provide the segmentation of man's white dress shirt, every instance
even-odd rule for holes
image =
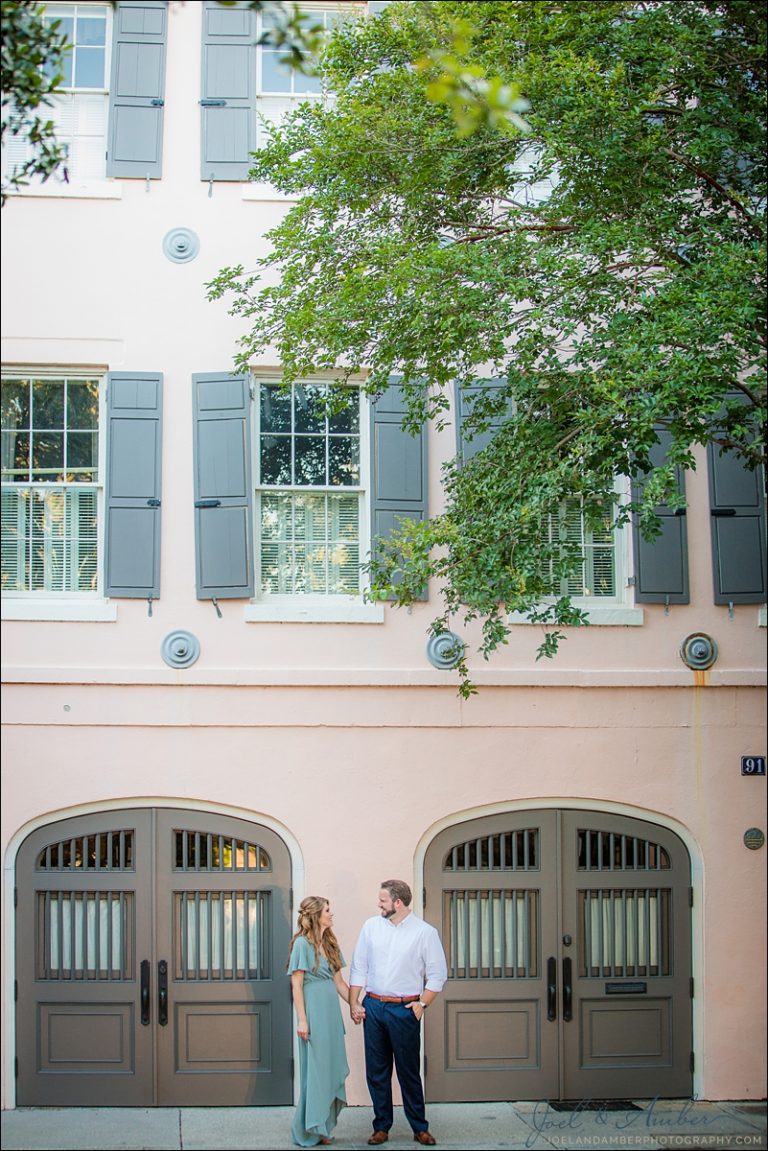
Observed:
[[[412,913],[396,925],[382,916],[372,917],[364,923],[353,956],[349,978],[349,986],[360,987],[376,995],[397,997],[418,996],[425,990],[440,992],[447,978],[447,964],[438,931]]]

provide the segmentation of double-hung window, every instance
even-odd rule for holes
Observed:
[[[197,595],[202,600],[248,599],[244,617],[250,621],[379,622],[383,617],[383,605],[364,602],[364,570],[372,539],[387,537],[401,518],[422,519],[427,515],[427,435],[411,436],[404,426],[406,407],[398,380],[394,376],[381,396],[368,400],[357,386],[308,379],[283,390],[274,376],[257,370],[250,376],[222,372],[194,374],[194,480]]]
[[[257,147],[262,147],[268,135],[268,124],[277,123],[300,103],[306,101],[321,101],[325,95],[320,75],[302,72],[281,61],[285,51],[267,42],[260,45],[257,57]],[[303,13],[308,17],[310,26],[321,29],[328,35],[338,23],[353,16],[357,10],[364,9],[365,5],[350,3],[324,4],[305,3],[300,6]],[[270,16],[266,13],[260,16],[260,31],[262,36],[270,34]]]
[[[361,462],[361,398],[358,388],[331,389],[326,383],[296,383],[285,393],[276,382],[258,381],[257,475],[256,479],[259,577],[257,583],[259,597],[285,596],[355,596],[361,593],[361,553],[366,541],[362,539],[364,493]]]
[[[599,524],[588,525],[580,500],[573,499],[564,501],[558,516],[551,519],[549,525],[550,543],[576,554],[579,558],[569,577],[561,579],[552,578],[552,594],[605,602],[615,600],[617,596],[617,532],[612,527],[612,507],[606,508]]]
[[[99,591],[99,528],[102,504],[100,465],[100,410],[101,380],[95,376],[65,375],[49,376],[41,374],[12,376],[2,380],[2,592],[21,594],[95,593]]]
[[[69,4],[47,3],[42,17],[46,25],[58,21],[58,32],[66,36],[68,49],[64,52],[60,67],[63,78],[45,113],[54,124],[57,142],[65,147],[67,156],[65,164],[51,179],[58,184],[104,179],[106,172],[107,131],[109,107],[109,59],[111,35],[112,7],[108,4],[77,3]],[[8,176],[32,155],[31,146],[22,134],[8,138],[3,150],[4,176]],[[51,65],[43,65],[44,70],[51,71]]]

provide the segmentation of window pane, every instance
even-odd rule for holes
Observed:
[[[40,481],[52,481],[63,479],[64,467],[64,432],[34,432],[32,442],[32,479]]]
[[[298,95],[313,94],[320,95],[322,91],[322,83],[320,77],[316,75],[308,75],[297,72],[294,75],[294,90]]]
[[[74,432],[67,435],[67,478],[72,482],[92,480],[96,477],[98,462],[98,438],[96,432]]]
[[[105,73],[104,63],[105,55],[103,48],[87,48],[77,47],[75,54],[75,88],[94,88],[101,89],[105,87],[104,77]]]
[[[96,429],[98,425],[98,381],[75,381],[69,380],[67,387],[67,426],[71,429]]]
[[[28,432],[19,433],[2,431],[2,466],[3,478],[7,479],[24,481],[28,479],[30,437]]]
[[[77,21],[77,45],[102,46],[106,45],[106,14],[102,16],[80,15]]]
[[[291,480],[291,437],[267,435],[261,437],[261,482],[265,484],[289,484]]]
[[[291,69],[279,62],[277,51],[263,48],[261,52],[261,87],[264,92],[291,92]]]
[[[329,418],[328,426],[331,433],[359,433],[359,394],[356,389],[344,388],[334,390],[331,397],[331,401],[334,409]]]
[[[295,388],[295,423],[294,428],[295,432],[324,433],[326,428],[325,413],[325,408],[327,392],[324,386],[297,386]]]
[[[2,429],[28,428],[30,423],[29,386],[28,381],[12,380],[2,382]]]
[[[329,442],[329,484],[336,486],[344,486],[357,485],[360,479],[359,456],[359,440],[355,437],[330,437]]]
[[[295,436],[295,484],[300,485],[326,485],[326,462],[325,457],[326,439],[322,436]]]
[[[275,432],[291,432],[291,395],[282,393],[277,385],[261,385],[261,428],[262,432],[270,431]]]
[[[64,425],[64,381],[35,381],[33,385],[33,398],[32,419],[33,427],[37,429],[46,429],[51,428],[62,429]]]
[[[77,491],[5,489],[3,493],[2,520],[2,584],[6,591],[94,591],[97,586],[97,495],[95,489],[82,489]]]

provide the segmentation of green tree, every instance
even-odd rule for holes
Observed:
[[[235,360],[241,369],[270,345],[278,350],[286,382],[329,367],[343,379],[365,366],[372,394],[397,373],[408,396],[411,423],[444,418],[450,391],[493,377],[504,385],[482,391],[473,416],[476,429],[501,424],[489,447],[465,464],[453,463],[444,474],[446,509],[425,524],[408,523],[371,561],[372,594],[412,602],[428,578],[437,578],[442,599],[432,631],[446,631],[456,619],[482,620],[485,656],[506,640],[510,610],[550,626],[539,653],[553,655],[565,625],[585,621],[568,596],[552,594],[578,566],[578,555],[550,530],[568,501],[577,501],[589,526],[626,523],[628,509],[613,502],[616,476],[643,477],[645,497],[637,511],[645,533],[658,529],[652,506],[671,494],[672,465],[694,466],[693,447],[708,442],[738,453],[749,468],[765,464],[760,429],[765,419],[765,9],[754,3],[572,1],[568,3],[393,3],[382,19],[346,25],[333,39],[323,65],[336,97],[332,107],[305,106],[294,114],[255,158],[252,173],[298,199],[271,234],[267,258],[223,271],[208,287],[211,299],[226,297],[246,328]],[[458,136],[448,102],[431,100],[466,24],[474,29],[461,66],[525,94],[529,107],[522,133],[486,117]],[[650,456],[660,425],[670,432],[669,466],[652,469]],[[460,691],[473,690],[462,658]]]

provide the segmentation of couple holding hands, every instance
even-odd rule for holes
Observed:
[[[401,1089],[405,1114],[418,1144],[430,1146],[436,1145],[426,1120],[420,1070],[421,1017],[447,981],[447,963],[437,930],[411,913],[411,888],[403,880],[384,880],[378,896],[379,915],[365,921],[355,948],[348,985],[340,973],[346,964],[332,929],[333,917],[327,898],[307,897],[299,906],[298,929],[291,942],[288,967],[298,1023],[301,1092],[291,1131],[294,1142],[303,1147],[329,1144],[341,1109],[346,1105],[345,1082],[348,1072],[339,997],[348,1003],[353,1022],[363,1023],[366,1075],[374,1110],[373,1131],[367,1143],[374,1146],[386,1143],[393,1120],[392,1083],[393,1063]]]

